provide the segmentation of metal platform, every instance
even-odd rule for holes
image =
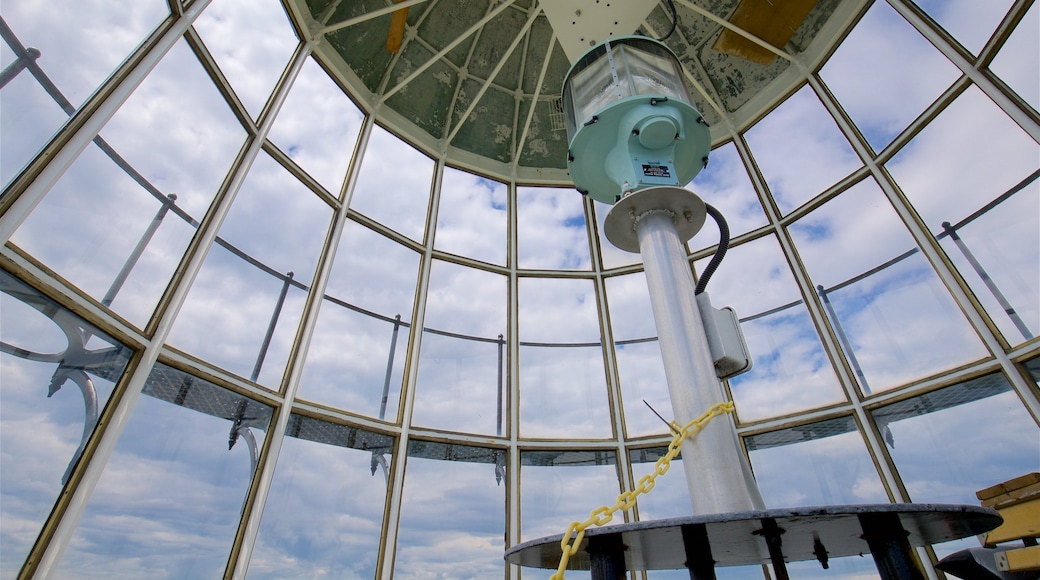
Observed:
[[[593,570],[593,580],[616,578],[603,571],[603,564],[622,573],[627,570],[689,569],[694,579],[714,578],[714,567],[772,563],[779,579],[787,576],[784,563],[816,559],[826,565],[827,559],[872,553],[883,579],[917,578],[909,548],[915,546],[940,543],[983,533],[999,525],[1003,520],[995,510],[970,505],[924,504],[868,504],[778,509],[675,518],[588,529],[579,550],[569,561],[568,570]],[[556,569],[562,555],[562,534],[518,544],[504,554],[508,562],[522,566]]]

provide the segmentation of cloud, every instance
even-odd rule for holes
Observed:
[[[520,268],[543,269],[574,269],[587,270],[591,268],[591,258],[583,209],[583,197],[571,188],[549,188],[517,187],[517,240],[518,264]]]
[[[334,196],[338,195],[358,137],[363,119],[361,111],[313,59],[307,59],[303,66],[271,128],[269,139],[312,176]]]
[[[960,71],[936,49],[887,3],[876,3],[871,7],[823,68],[820,75],[875,150],[879,151],[886,146],[960,76]],[[885,42],[876,42],[879,37],[885,37]]]
[[[221,0],[208,7],[195,22],[194,26],[223,72],[255,120],[298,43],[288,19],[278,3],[269,0],[260,2],[241,0]]]
[[[380,127],[373,127],[367,151],[362,161],[359,175],[350,204],[351,209],[372,218],[417,241],[422,241],[425,229],[429,196],[433,174],[433,161]]]
[[[437,249],[497,264],[504,265],[506,260],[507,224],[506,200],[508,191],[505,185],[445,166],[441,189],[434,247]]]
[[[849,144],[808,84],[790,97],[744,134],[756,162],[760,168],[781,211],[787,213],[846,176],[862,165]]]

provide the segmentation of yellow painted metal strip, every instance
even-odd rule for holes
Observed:
[[[1011,572],[1034,571],[1040,570],[1040,545],[1004,551],[996,555],[996,562],[999,570]]]
[[[1003,542],[1028,538],[1035,538],[1040,537],[1040,499],[1015,505],[999,510],[1000,514],[1004,519],[1004,523],[987,534],[985,543],[988,547]]]

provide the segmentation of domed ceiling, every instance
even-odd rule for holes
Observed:
[[[803,82],[806,71],[828,54],[859,15],[865,1],[793,0],[775,5],[767,0],[662,0],[652,7],[634,30],[624,30],[625,19],[614,14],[647,12],[645,0],[553,0],[552,5],[536,0],[299,0],[291,6],[292,16],[304,38],[314,39],[316,56],[378,122],[433,154],[446,154],[449,163],[495,177],[530,182],[569,183],[566,167],[567,139],[563,122],[561,88],[576,48],[600,39],[588,39],[582,22],[621,22],[617,28],[600,31],[604,36],[636,33],[662,39],[679,56],[698,109],[712,125],[712,141],[717,143],[750,124]]]

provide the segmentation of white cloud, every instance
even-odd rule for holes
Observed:
[[[297,41],[284,10],[278,2],[271,0],[258,2],[254,0],[216,0],[199,16],[194,25],[199,34],[250,113],[257,119],[267,97],[271,93],[280,74],[289,61]]]

